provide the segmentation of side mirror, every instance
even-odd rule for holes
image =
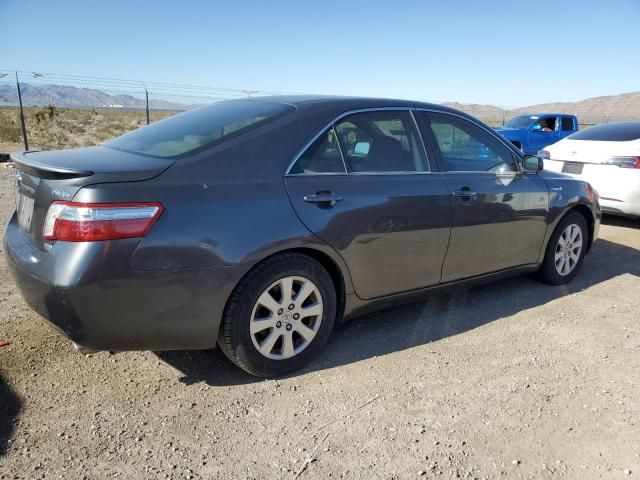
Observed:
[[[354,147],[354,154],[364,156],[368,155],[369,150],[370,146],[369,142],[357,142]]]
[[[523,171],[529,173],[536,173],[542,171],[544,167],[544,160],[538,156],[532,155],[525,155],[522,163]]]

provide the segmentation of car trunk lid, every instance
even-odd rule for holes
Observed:
[[[159,175],[173,164],[174,160],[145,156],[123,152],[103,147],[89,147],[79,149],[43,152],[20,152],[10,154],[16,166],[16,206],[18,223],[27,240],[38,250],[46,251],[47,246],[42,237],[42,229],[48,208],[54,200],[71,200],[82,187],[99,183],[144,181]]]
[[[613,156],[622,156],[630,154],[629,146],[630,142],[616,142],[598,141],[576,140],[568,140],[554,145],[551,151],[551,159],[560,161],[581,163],[598,164],[606,164]]]

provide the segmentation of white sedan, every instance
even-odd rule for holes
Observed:
[[[578,132],[540,151],[539,155],[544,159],[544,169],[564,173],[588,181],[599,193],[602,212],[635,217],[640,217],[640,121],[626,121],[597,125]]]

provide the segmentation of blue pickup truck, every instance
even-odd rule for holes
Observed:
[[[558,141],[579,130],[578,118],[572,115],[556,113],[541,113],[539,114],[521,115],[514,118],[508,122],[503,127],[494,129],[500,134],[524,152],[524,154],[531,154],[535,155],[541,149]]]

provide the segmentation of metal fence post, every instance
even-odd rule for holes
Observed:
[[[29,150],[28,144],[27,135],[25,124],[24,114],[22,101],[20,85],[17,71],[15,72],[16,80],[16,84],[19,106],[20,118],[21,130],[23,138],[24,148],[25,150]]]
[[[146,107],[146,122],[148,126],[150,122],[149,99],[148,90],[145,88]]]

